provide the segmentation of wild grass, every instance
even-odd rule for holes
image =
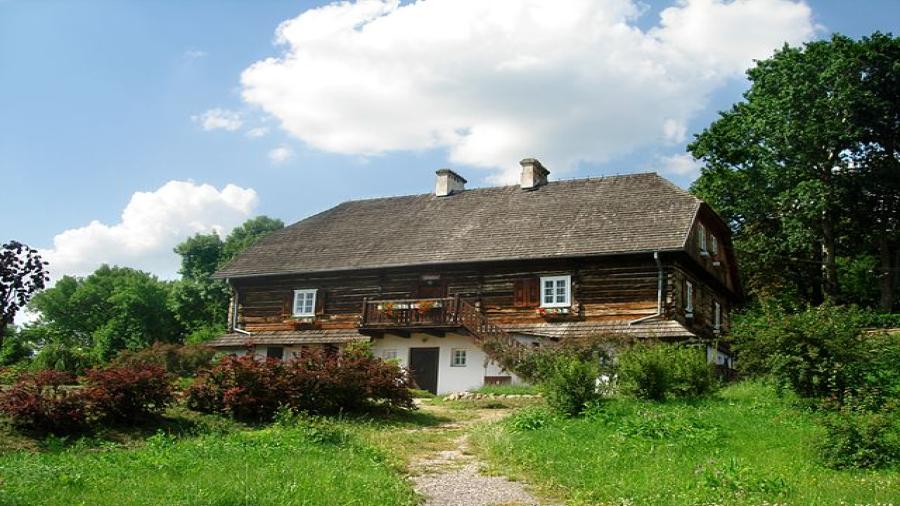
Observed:
[[[364,417],[349,419],[303,419],[265,426],[249,427],[204,419],[193,424],[184,422],[191,430],[169,430],[171,426],[161,425],[157,434],[144,438],[133,437],[124,441],[94,437],[70,443],[52,439],[40,443],[40,451],[19,450],[0,453],[0,505],[46,504],[51,505],[90,504],[141,505],[174,504],[187,505],[230,504],[283,505],[351,504],[355,505],[416,504],[417,498],[401,472],[402,458],[392,451],[387,443],[394,442],[399,448],[408,441],[392,439],[388,434],[405,434],[412,430],[442,423],[442,418],[423,413],[412,413],[398,416]]]
[[[516,385],[508,384],[510,385],[486,385],[471,391],[474,393],[501,395],[535,395],[539,393],[539,389],[535,386],[522,384]]]
[[[745,383],[725,388],[718,396],[707,400],[657,403],[624,399],[609,400],[583,418],[565,419],[539,407],[522,410],[498,426],[478,430],[472,440],[496,470],[533,483],[551,495],[561,496],[575,504],[636,504],[681,505],[704,504],[893,504],[900,495],[900,474],[897,469],[874,471],[834,471],[819,464],[813,445],[822,433],[813,413],[800,409],[789,399],[778,398],[770,388],[759,384]]]

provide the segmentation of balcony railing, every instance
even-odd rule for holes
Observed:
[[[426,298],[428,299],[364,300],[361,327],[366,328],[396,328],[419,327],[451,327],[460,326],[457,322],[457,312],[458,298]]]

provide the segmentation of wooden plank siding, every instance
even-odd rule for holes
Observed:
[[[657,293],[657,267],[651,255],[630,255],[626,256],[557,260],[501,262],[434,267],[414,267],[366,271],[347,271],[302,275],[235,279],[230,280],[239,292],[238,323],[249,331],[288,330],[294,289],[318,288],[318,300],[322,302],[321,312],[317,311],[317,327],[323,329],[354,328],[358,323],[363,300],[417,298],[416,292],[423,276],[440,276],[441,283],[446,283],[448,297],[458,295],[474,303],[497,325],[537,323],[544,321],[536,312],[537,300],[524,304],[516,299],[516,284],[527,279],[536,279],[541,276],[567,274],[572,276],[572,303],[577,312],[569,317],[578,320],[617,320],[637,318],[655,313]]]

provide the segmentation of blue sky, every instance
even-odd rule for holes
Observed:
[[[446,66],[460,77],[441,94],[416,89],[435,84],[417,79],[415,56],[403,56],[397,71],[358,85],[363,99],[356,107],[329,103],[345,95],[331,91],[342,76],[326,76],[331,60],[371,62],[375,44],[397,47],[397,35],[388,33],[359,42],[341,42],[340,19],[323,15],[295,25],[294,46],[273,44],[278,25],[326,2],[282,1],[85,1],[0,0],[0,242],[13,238],[50,251],[63,267],[55,273],[79,273],[103,261],[134,264],[166,276],[172,275],[171,243],[192,230],[226,230],[249,215],[265,214],[292,222],[350,198],[430,192],[436,168],[454,167],[478,187],[505,179],[521,157],[548,155],[554,176],[575,177],[655,170],[682,153],[691,136],[737,99],[747,83],[735,75],[727,53],[705,70],[720,76],[702,81],[704,92],[683,98],[689,106],[672,107],[673,127],[657,138],[632,134],[656,120],[651,113],[620,111],[603,98],[623,91],[575,93],[567,104],[567,92],[558,93],[559,83],[571,83],[571,67],[589,58],[596,46],[565,54],[568,63],[535,72],[535,80],[494,81],[467,58],[492,58],[492,49],[510,41],[481,40],[476,32],[466,44],[431,50],[429,36],[402,50],[428,58],[425,68],[446,53]],[[900,2],[895,0],[807,1],[816,39],[834,32],[860,37],[876,30],[900,33]],[[549,103],[542,116],[589,116],[595,108],[600,119],[541,124],[540,142],[501,149],[463,140],[481,127],[534,120],[511,112]],[[175,222],[196,222],[194,228],[173,225],[137,254],[133,250],[147,223],[115,229],[130,201],[135,223],[162,215]],[[689,62],[697,44],[722,45],[687,25],[678,31],[670,25],[661,37]],[[410,98],[408,109],[397,95],[384,97],[388,108],[362,112],[381,92],[377,80],[407,73]],[[648,2],[625,17],[634,29],[648,32],[661,26],[660,15],[664,8],[683,5],[673,1]],[[291,52],[304,57],[294,66],[278,61],[242,82],[241,74],[256,62]],[[592,147],[592,139],[572,140],[569,128],[582,131],[597,126],[597,145],[610,138],[625,148]],[[647,92],[647,109],[667,107],[687,91],[669,87],[664,98]],[[774,40],[797,18],[787,14],[759,44]],[[157,192],[172,180],[186,183],[147,198],[142,207],[133,199],[135,192]],[[666,175],[685,187],[694,172],[673,166]],[[218,124],[219,128],[204,129],[203,114],[218,109],[226,114]],[[406,27],[394,10],[352,15],[396,18],[394,29]],[[593,73],[586,84],[602,88],[611,82]],[[54,245],[54,236],[73,229],[72,240]],[[809,39],[809,30],[800,28],[785,35]],[[310,43],[310,27],[330,27],[325,30]],[[372,75],[351,70],[345,76],[351,81]],[[227,184],[255,193],[223,193]],[[485,138],[492,144],[503,144],[503,132]],[[202,184],[212,185],[202,197],[191,201]],[[483,112],[508,99],[510,108]],[[419,122],[428,134],[421,137],[411,127]],[[402,7],[409,17],[431,15]],[[685,73],[683,65],[666,69],[671,74]],[[153,205],[178,207],[158,214]],[[619,9],[628,0],[608,0]],[[377,152],[379,143],[396,149]],[[501,49],[505,59],[516,46]],[[257,98],[246,98],[247,90],[258,92]],[[719,0],[697,0],[701,4],[717,4]],[[178,198],[191,200],[182,210]],[[456,123],[440,121],[450,114]],[[88,228],[103,236],[96,241]]]

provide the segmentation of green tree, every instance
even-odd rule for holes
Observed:
[[[261,238],[273,232],[284,228],[284,224],[281,220],[270,218],[266,216],[259,216],[246,221],[240,226],[233,229],[226,239],[224,245],[220,265],[224,264],[252,245]]]
[[[231,232],[223,242],[216,234],[198,234],[179,244],[174,251],[182,257],[180,272],[183,278],[173,285],[168,304],[178,320],[188,332],[206,336],[212,335],[210,329],[222,330],[226,327],[230,289],[224,281],[211,278],[217,268],[221,266],[258,240],[273,231],[283,228],[283,222],[264,216],[249,219]]]
[[[224,243],[216,233],[209,234],[196,234],[176,246],[173,251],[182,258],[179,272],[184,279],[202,279],[207,278],[213,274],[220,263],[223,255]]]
[[[850,256],[870,253],[877,247],[879,233],[889,238],[884,248],[891,250],[896,233],[897,191],[892,179],[897,177],[897,101],[898,57],[898,39],[877,33],[858,42],[836,34],[831,40],[808,43],[799,48],[785,46],[769,59],[760,61],[747,73],[752,85],[742,100],[701,133],[687,149],[706,164],[692,190],[713,205],[731,223],[748,288],[757,295],[789,292],[801,300],[819,303],[825,297],[840,300],[839,255]]]
[[[100,359],[108,359],[121,349],[139,349],[157,341],[172,342],[181,340],[182,329],[167,305],[170,285],[147,273],[128,268],[103,265],[86,278],[63,278],[57,285],[38,294],[33,298],[30,307],[39,313],[39,323],[30,333],[43,336],[42,341],[91,347]]]

